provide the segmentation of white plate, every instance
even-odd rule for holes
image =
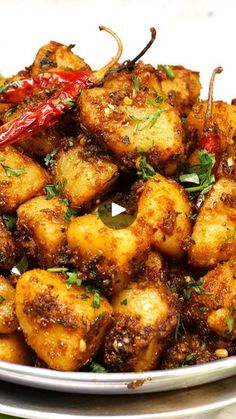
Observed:
[[[0,362],[0,379],[10,382],[27,386],[43,389],[72,393],[97,394],[121,394],[144,393],[159,392],[186,388],[208,383],[233,376],[236,372],[236,355],[226,359],[208,363],[201,365],[161,371],[154,371],[139,373],[107,373],[73,372],[62,372],[51,370]]]
[[[219,382],[183,391],[167,392],[158,394],[138,395],[130,395],[129,397],[119,396],[100,396],[76,395],[46,391],[29,388],[25,389],[16,385],[0,382],[0,412],[11,415],[29,419],[90,419],[94,418],[101,419],[164,419],[185,418],[198,419],[201,417],[205,419],[217,419],[217,411],[235,403],[236,403],[236,377]]]

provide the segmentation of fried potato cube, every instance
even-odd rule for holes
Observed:
[[[56,265],[65,262],[65,250],[67,225],[65,217],[67,209],[66,205],[57,197],[55,197],[49,200],[44,196],[38,196],[20,205],[17,211],[18,218],[17,223],[18,237],[17,242],[27,255],[32,256],[38,263],[42,267],[47,267]]]
[[[236,134],[236,106],[228,104],[224,102],[220,101],[213,102],[212,115],[212,122],[214,125],[218,134],[220,141],[221,150],[224,151],[228,148],[227,147],[233,144],[233,139]],[[191,140],[195,140],[201,137],[204,126],[205,117],[207,106],[207,101],[201,101],[195,105],[192,110],[189,114],[186,123],[186,133],[187,137]]]
[[[36,353],[50,368],[63,371],[70,371],[77,370],[87,363],[89,363],[102,344],[104,336],[109,325],[112,309],[110,305],[105,298],[96,293],[89,291],[84,287],[75,285],[69,286],[66,280],[65,274],[58,274],[36,269],[25,273],[19,278],[16,289],[16,311],[19,322],[27,342]]]
[[[188,114],[193,106],[197,101],[200,95],[201,86],[199,78],[199,72],[189,70],[182,66],[172,66],[174,77],[173,79],[168,78],[166,74],[160,65],[157,71],[158,78],[160,79],[161,88],[163,93],[167,95],[171,104],[175,107],[182,113]]]
[[[6,334],[11,333],[17,330],[18,324],[17,318],[15,312],[15,290],[8,280],[7,280],[2,276],[0,276],[0,334]]]
[[[83,264],[83,268],[89,276],[91,272],[91,279],[95,279],[106,292],[110,293],[123,288],[132,274],[133,264],[137,258],[144,256],[144,251],[148,249],[150,242],[151,231],[150,227],[141,222],[124,229],[115,230],[105,226],[96,212],[79,217],[73,219],[68,228],[67,238],[68,242],[68,249],[72,257],[72,261],[77,267]]]
[[[117,166],[111,162],[109,158],[94,155],[90,155],[89,151],[84,147],[77,145],[70,148],[66,151],[60,151],[55,158],[54,173],[54,178],[56,183],[61,182],[65,184],[63,191],[63,195],[67,198],[73,207],[79,207],[90,202],[100,196],[107,191],[117,178],[118,174]]]
[[[224,263],[219,265],[215,268],[207,273],[201,280],[201,284],[190,289],[189,299],[186,300],[183,309],[184,318],[189,324],[193,324],[198,329],[199,333],[204,334],[211,332],[215,332],[220,336],[224,337],[230,340],[235,339],[236,335],[236,283],[235,279],[236,275],[236,259],[234,258]]]
[[[0,218],[0,268],[3,269],[9,269],[14,265],[15,259],[15,252],[16,254],[15,244],[11,233],[5,226],[1,217]]]
[[[182,154],[183,150],[182,127],[178,112],[163,99],[155,74],[155,70],[150,66],[139,65],[135,67],[134,71],[117,74],[107,81],[103,87],[97,87],[86,91],[81,95],[79,100],[80,110],[80,119],[83,125],[89,131],[95,136],[102,146],[111,151],[126,166],[131,167],[135,167],[137,159],[141,152],[145,152],[148,159],[154,166],[172,159],[177,154]]]
[[[30,349],[27,345],[22,335],[18,332],[16,333],[7,334],[3,335],[0,335],[0,361],[8,362],[17,364],[26,365],[32,365],[32,354]]]
[[[84,70],[91,68],[86,64],[82,58],[74,54],[71,50],[71,46],[66,46],[54,41],[52,41],[45,45],[40,48],[32,65],[30,68],[32,75],[35,76],[43,72],[61,71],[66,70],[66,71],[83,69]]]
[[[46,184],[48,180],[48,176],[45,170],[40,167],[41,166],[28,157],[24,155],[17,150],[10,146],[0,149],[0,159],[1,163],[0,168],[0,213],[13,211],[22,203],[38,194]]]
[[[162,283],[145,283],[145,279],[138,282],[132,282],[121,292],[115,295],[112,301],[114,312],[113,324],[106,337],[105,344],[105,364],[113,370],[120,371],[145,371],[154,369],[157,367],[160,356],[166,346],[167,338],[173,331],[177,323],[176,294],[171,293]]]
[[[51,127],[38,133],[33,135],[33,136],[25,138],[18,143],[23,149],[25,152],[31,155],[38,156],[44,156],[49,153],[56,149],[59,143],[59,141],[61,137],[59,132],[56,128],[52,127]]]
[[[183,242],[191,233],[191,223],[190,219],[191,211],[191,206],[186,194],[181,186],[174,181],[166,178],[161,175],[157,174],[154,177],[149,179],[145,185],[138,204],[138,214],[136,222],[139,222],[139,219],[143,219],[152,226],[154,233],[151,240],[152,245],[158,250],[170,256],[177,258],[181,257],[183,253]]]
[[[161,369],[169,369],[187,366],[190,365],[196,365],[216,360],[218,359],[215,353],[215,345],[208,339],[203,339],[201,335],[188,333],[182,336],[181,336],[179,340],[172,345],[166,350],[162,360]]]
[[[192,241],[189,251],[189,260],[192,265],[202,267],[210,267],[221,261],[225,261],[234,256],[236,249],[236,210],[236,184],[232,179],[222,178],[217,181],[212,189],[207,196],[200,211],[193,228]]]

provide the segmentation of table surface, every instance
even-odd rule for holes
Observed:
[[[144,62],[182,64],[188,67],[201,71],[201,79],[203,87],[202,97],[206,97],[208,81],[213,68],[219,65],[224,66],[224,73],[218,77],[215,87],[215,97],[230,101],[232,97],[236,97],[235,57],[233,40],[235,36],[234,30],[236,6],[235,0],[115,0],[66,0],[7,0],[0,0],[1,6],[1,21],[0,40],[1,58],[0,71],[5,75],[10,75],[30,64],[38,48],[51,39],[57,40],[67,44],[76,43],[75,51],[85,58],[94,68],[98,68],[114,54],[114,43],[103,34],[99,34],[97,28],[101,24],[111,27],[119,33],[124,42],[124,59],[132,57],[138,52],[149,38],[149,26],[155,26],[158,32],[157,41],[153,47],[144,58]],[[236,415],[236,406],[226,409],[217,415],[217,419],[234,419]]]

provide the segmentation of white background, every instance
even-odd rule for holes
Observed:
[[[109,26],[119,34],[124,44],[124,51],[123,60],[134,57],[142,48],[149,39],[149,27],[155,26],[158,33],[157,40],[152,48],[145,57],[144,61],[156,65],[160,63],[181,64],[196,70],[200,70],[203,88],[202,97],[206,97],[209,78],[214,67],[220,65],[224,66],[224,72],[217,77],[215,88],[215,98],[229,100],[236,96],[236,69],[235,32],[236,0],[109,0],[17,0],[0,0],[0,49],[1,53],[0,72],[9,76],[31,63],[39,47],[50,40],[56,40],[65,44],[76,43],[75,51],[84,58],[95,69],[104,64],[114,53],[114,44],[107,34],[98,32],[98,25]],[[236,409],[231,408],[221,413],[216,419],[232,419],[236,417]]]
[[[114,53],[114,44],[107,34],[98,32],[98,25],[109,26],[115,30],[123,40],[124,48],[124,59],[133,57],[143,46],[148,39],[150,26],[156,26],[158,33],[157,41],[145,57],[144,61],[155,64],[162,63],[182,64],[202,72],[203,97],[206,96],[208,82],[212,69],[221,64],[224,68],[224,73],[216,78],[215,97],[230,101],[232,97],[236,97],[235,56],[235,30],[236,0],[114,0],[35,0],[0,0],[0,49],[1,53],[0,70],[4,75],[11,75],[32,62],[34,56],[39,46],[51,40],[56,40],[67,44],[76,43],[76,51],[95,69],[105,63]]]

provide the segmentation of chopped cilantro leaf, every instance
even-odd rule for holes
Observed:
[[[103,367],[103,366],[98,363],[94,362],[93,361],[90,365],[90,370],[91,368],[92,372],[99,373],[103,373],[108,371]]]
[[[16,226],[17,217],[13,215],[7,214],[3,214],[2,217],[5,225],[8,230],[14,230]]]
[[[64,189],[65,185],[65,182],[63,181],[53,185],[55,184],[50,184],[45,186],[46,198],[47,200],[51,200],[54,197],[60,194],[60,192]]]
[[[52,166],[54,163],[54,156],[56,155],[57,151],[58,150],[52,150],[51,152],[47,153],[47,154],[44,159],[44,162],[47,167]]]
[[[5,300],[5,299],[1,294],[0,296],[0,304],[2,304]]]
[[[81,280],[78,276],[78,273],[76,272],[67,272],[67,277],[68,275],[67,282],[70,285],[74,285],[81,286],[82,282],[82,278]]]
[[[78,209],[72,208],[69,207],[66,212],[65,215],[65,219],[66,223],[68,223],[69,224],[71,220],[71,217],[74,216],[78,215],[79,212]]]
[[[98,309],[100,306],[100,299],[101,301],[100,295],[98,290],[97,289],[94,293],[92,306],[94,307],[92,308]]]
[[[139,168],[137,172],[137,175],[141,177],[145,180],[146,180],[154,176],[156,172],[155,171],[153,167],[148,163],[145,156],[142,156],[140,159],[139,164]]]
[[[18,167],[20,168],[15,169],[8,166],[6,166],[2,164],[2,166],[5,171],[8,177],[9,176],[15,176],[17,177],[23,174],[26,174],[25,166],[22,165]]]
[[[125,305],[126,306],[128,302],[127,299],[125,299],[120,302],[121,305]]]

